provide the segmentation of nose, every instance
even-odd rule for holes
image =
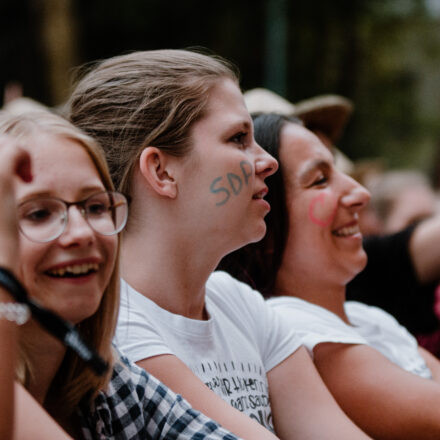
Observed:
[[[256,144],[257,148],[257,157],[255,163],[255,173],[260,176],[263,180],[267,177],[275,173],[278,169],[278,161],[272,156],[263,149],[260,145]]]
[[[346,207],[349,208],[355,212],[358,212],[364,208],[368,203],[371,197],[369,191],[355,180],[348,175],[342,174],[344,182],[345,188],[344,194],[341,198],[341,204]]]
[[[90,245],[95,239],[95,233],[89,224],[78,206],[70,206],[68,210],[68,220],[65,229],[58,240],[63,246],[67,246]]]

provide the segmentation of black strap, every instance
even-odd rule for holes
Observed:
[[[93,369],[96,374],[103,375],[108,369],[108,364],[100,357],[98,353],[87,345],[82,339],[79,333],[73,325],[56,314],[40,305],[34,300],[29,298],[27,292],[21,283],[9,269],[0,266],[0,286],[7,290],[17,302],[28,305],[34,319],[51,334],[63,342],[66,346],[70,348]]]

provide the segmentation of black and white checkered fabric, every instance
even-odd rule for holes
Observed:
[[[121,439],[127,440],[144,439],[210,439],[237,440],[236,436],[223,429],[220,425],[192,408],[181,396],[174,393],[158,380],[122,356],[114,365],[112,378],[106,391],[101,391],[90,407],[82,407],[80,411],[81,428],[84,439],[88,440]]]

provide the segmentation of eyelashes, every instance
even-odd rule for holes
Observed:
[[[248,132],[244,132],[242,131],[233,135],[228,141],[238,145],[242,148],[246,148],[248,144]]]
[[[328,180],[329,179],[325,176],[321,176],[321,177],[317,179],[317,180],[313,182],[312,186],[317,186],[325,184]]]

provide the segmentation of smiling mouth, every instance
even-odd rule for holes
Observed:
[[[339,237],[346,237],[354,235],[360,232],[360,230],[359,225],[354,225],[352,226],[342,227],[342,228],[332,231],[332,234]]]
[[[59,278],[75,278],[85,276],[98,271],[99,265],[96,263],[87,263],[85,264],[81,264],[71,265],[60,268],[49,270],[45,272],[48,276]]]

